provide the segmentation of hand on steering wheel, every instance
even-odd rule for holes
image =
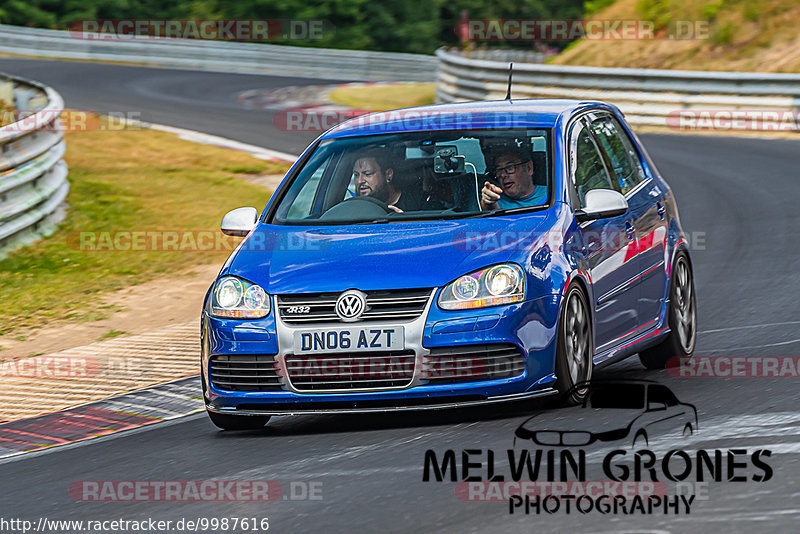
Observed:
[[[403,212],[396,207],[388,205],[384,202],[376,198],[365,196],[347,198],[331,207],[322,214],[318,219],[331,221],[340,220],[356,220],[383,219],[386,215]]]
[[[385,202],[373,197],[369,196],[355,196],[357,197],[352,197],[345,200],[344,203],[358,201],[365,201],[370,202],[382,208],[386,213],[395,212],[399,212],[396,207],[390,206]]]

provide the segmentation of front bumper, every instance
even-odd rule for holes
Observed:
[[[433,295],[421,316],[414,320],[400,323],[388,321],[370,322],[368,326],[376,328],[402,325],[406,332],[405,348],[414,354],[415,364],[411,380],[402,387],[331,390],[316,392],[298,391],[287,372],[286,357],[292,355],[294,327],[283,323],[273,307],[269,316],[260,320],[230,320],[213,318],[204,313],[202,320],[202,376],[207,409],[214,412],[259,415],[372,412],[452,408],[512,401],[551,395],[557,392],[553,389],[559,295],[551,295],[512,305],[471,311],[447,312],[435,307]],[[468,348],[472,346],[494,346],[498,344],[517,347],[525,366],[515,376],[488,379],[478,376],[448,383],[431,379],[427,371],[433,358],[447,348]],[[271,355],[280,384],[269,391],[229,390],[216,383],[210,374],[209,363],[215,356],[225,357],[233,355]],[[342,323],[330,323],[329,327],[340,327]]]

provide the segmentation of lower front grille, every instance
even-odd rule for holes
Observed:
[[[430,354],[424,358],[422,378],[427,379],[429,384],[445,384],[516,377],[522,375],[525,369],[525,360],[523,355],[514,344],[487,344],[436,348],[431,349]]]
[[[277,372],[274,355],[222,355],[211,357],[209,365],[209,375],[211,383],[215,388],[231,391],[278,391],[282,389],[281,380]]]
[[[413,380],[416,358],[413,350],[404,351],[308,355],[286,355],[285,360],[287,377],[296,391],[320,393],[345,391],[401,389],[410,386]],[[525,357],[514,344],[486,344],[438,348],[434,348],[423,359],[422,378],[430,384],[449,384],[518,377],[525,371]],[[209,364],[209,377],[215,388],[230,391],[281,391],[283,386],[274,355],[223,355],[212,357]]]
[[[404,351],[310,355],[287,355],[285,361],[288,378],[295,390],[314,392],[374,389],[378,390],[408,387],[413,379],[415,364],[415,356],[413,350]]]

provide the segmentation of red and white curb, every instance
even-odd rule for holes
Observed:
[[[204,409],[199,375],[151,387],[41,416],[0,424],[0,459],[79,442],[197,413]]]

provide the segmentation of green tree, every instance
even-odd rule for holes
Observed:
[[[459,42],[455,29],[464,10],[470,18],[559,19],[577,19],[583,16],[583,0],[455,0],[395,0],[384,2],[360,0],[180,0],[167,4],[159,0],[0,0],[0,22],[15,25],[52,28],[67,28],[73,21],[85,19],[245,19],[318,20],[325,22],[322,39],[290,40],[277,39],[276,43],[324,47],[430,53],[443,44],[455,44]],[[530,42],[491,43],[495,46],[532,47]]]

